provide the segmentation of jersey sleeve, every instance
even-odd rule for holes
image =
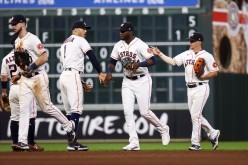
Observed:
[[[3,58],[1,68],[1,75],[7,75],[8,74],[7,69],[6,58],[7,57]]]
[[[79,42],[81,48],[85,55],[87,51],[92,50],[92,49],[87,40],[86,39],[81,37],[82,38],[77,38],[79,39],[75,41],[78,42]]]
[[[139,48],[138,48],[141,55],[146,59],[151,58],[149,57],[155,56],[153,54],[148,52],[148,48],[149,48],[147,44],[144,42],[140,40],[138,41],[140,41],[139,46]]]
[[[110,56],[112,58],[116,60],[119,60],[120,57],[119,56],[118,48],[120,44],[120,42],[119,42],[115,44]]]
[[[214,57],[210,54],[208,54],[208,56],[206,58],[206,66],[209,72],[214,72],[219,70],[219,69],[215,61]]]
[[[174,57],[173,59],[177,65],[177,66],[181,66],[184,62],[184,57],[186,53],[187,52],[182,52],[184,53],[181,53]]]
[[[39,56],[45,52],[46,52],[46,51],[43,45],[40,40],[36,35],[35,37],[33,37],[32,43],[34,52],[38,55],[39,55]]]

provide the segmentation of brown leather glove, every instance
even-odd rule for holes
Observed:
[[[205,60],[202,58],[197,58],[199,59],[195,62],[193,67],[195,72],[197,78],[198,77],[199,79],[200,76],[204,74],[204,69],[206,65]]]
[[[11,110],[9,102],[9,100],[8,96],[4,96],[0,98],[0,108],[1,108],[3,112],[10,112]]]

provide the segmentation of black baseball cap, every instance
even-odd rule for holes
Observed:
[[[121,31],[126,31],[124,32],[129,31],[134,31],[134,27],[132,23],[130,22],[125,22],[121,24],[120,27],[119,27],[115,29],[119,29]]]
[[[89,29],[91,29],[91,27],[86,25],[87,24],[83,21],[78,21],[74,23],[72,27],[72,31],[73,30],[76,28]]]
[[[9,24],[13,24],[22,23],[26,23],[26,18],[22,15],[15,15],[11,17],[11,20]]]
[[[204,39],[203,35],[199,32],[196,32],[192,33],[188,39],[191,41],[196,42],[194,41],[199,41],[203,42],[204,40]]]

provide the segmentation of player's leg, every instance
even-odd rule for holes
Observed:
[[[11,114],[10,118],[11,122],[10,123],[10,127],[12,142],[13,142],[12,147],[11,145],[13,151],[20,151],[17,146],[18,144],[18,139],[19,121],[20,114],[19,101],[19,95],[18,97],[19,89],[19,85],[12,85],[10,88],[9,95],[9,99],[11,110]]]
[[[64,114],[56,107],[55,107],[51,101],[49,88],[48,85],[49,82],[48,77],[46,73],[42,73],[32,78],[35,78],[35,80],[33,88],[33,94],[34,94],[38,104],[43,112],[44,112],[55,118],[62,126],[65,131],[71,135],[69,136],[68,137],[69,142],[70,141],[74,140],[75,136],[75,132],[73,131],[74,127],[74,122],[68,120]]]
[[[140,114],[160,132],[162,139],[163,146],[164,145],[168,145],[170,140],[169,129],[169,128],[166,124],[161,122],[158,118],[150,109],[150,102],[152,87],[152,80],[150,76],[151,75],[145,75],[147,76],[140,78],[142,79],[137,80],[134,82],[133,83],[135,87],[133,90],[137,99],[137,101],[139,108]]]
[[[202,116],[202,112],[209,95],[209,87],[206,83],[206,85],[199,86],[195,88],[188,88],[188,101],[191,101],[189,108],[192,122],[192,131],[191,140],[192,146],[188,149],[191,150],[200,150],[201,129],[202,119],[201,121]]]
[[[202,116],[202,127],[206,132],[209,138],[211,143],[212,143],[213,150],[217,149],[218,145],[218,140],[220,133],[220,131],[213,128],[206,119]]]
[[[121,91],[122,97],[122,101],[124,112],[125,119],[128,132],[129,136],[129,145],[123,147],[123,150],[128,150],[126,151],[135,150],[140,150],[139,139],[136,130],[134,113],[134,109],[135,97],[133,93],[133,91],[131,91],[129,82],[132,80],[125,80],[124,78],[122,85],[122,93]]]
[[[83,151],[87,151],[88,147],[78,143],[77,140],[77,135],[79,123],[79,120],[83,110],[83,89],[82,87],[80,75],[76,72],[63,72],[60,77],[61,92],[62,98],[62,99],[68,120],[70,120],[74,121],[75,125],[74,131],[76,134],[76,136],[73,142],[68,143],[67,150],[70,151],[76,151],[74,150]]]
[[[29,81],[28,78],[22,76],[21,81],[19,93],[19,99],[20,111],[19,130],[18,134],[19,132],[18,144],[20,148],[24,150],[28,150],[29,149],[28,145],[27,136],[28,138],[29,122],[30,111],[29,109],[32,102],[33,98],[32,92],[28,85],[29,85]]]
[[[30,105],[30,114],[29,118],[30,116],[29,124],[30,122],[29,126],[28,139],[29,151],[44,151],[44,148],[38,145],[35,141],[35,122],[37,114],[37,106],[36,101],[33,95],[33,99]]]

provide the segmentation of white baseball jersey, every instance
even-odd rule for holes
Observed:
[[[72,35],[68,38],[67,38],[61,46],[61,51],[60,62],[62,62],[64,70],[66,68],[73,68],[79,71],[84,71],[84,58],[86,54],[87,51],[92,49],[86,39],[82,37],[74,35]]]
[[[19,47],[22,47],[23,49],[28,51],[29,55],[31,58],[31,62],[33,62],[37,60],[41,54],[45,52],[45,49],[43,45],[39,39],[38,37],[33,34],[29,32],[24,36],[24,37],[20,39],[19,36],[15,41],[15,49]],[[44,71],[44,69],[43,65],[41,66],[40,66],[34,71],[41,72],[39,71]]]
[[[185,79],[186,83],[197,82],[207,82],[210,80],[206,80],[202,81],[197,78],[194,71],[193,67],[198,58],[202,58],[205,60],[206,64],[204,71],[204,75],[208,74],[208,72],[218,71],[219,69],[212,55],[211,54],[204,50],[202,50],[196,54],[195,54],[193,50],[188,50],[186,51],[181,53],[173,58],[175,62],[178,66],[184,65],[185,71]]]
[[[56,119],[62,125],[63,129],[67,132],[72,132],[73,128],[72,122],[69,121],[57,107],[55,107],[51,101],[49,87],[49,81],[48,76],[44,69],[43,65],[41,65],[34,71],[40,73],[32,77],[28,78],[24,76],[21,76],[20,83],[20,91],[19,95],[20,109],[19,134],[18,141],[27,144],[28,129],[29,123],[29,112],[27,110],[31,104],[31,101],[34,95],[42,111],[48,114]],[[39,56],[45,52],[45,49],[38,37],[29,32],[21,39],[18,37],[15,41],[15,48],[19,47],[27,50],[32,60],[31,62],[35,62],[39,57]]]
[[[14,76],[19,74],[19,68],[15,63],[14,56],[14,52],[13,49],[10,53],[3,58],[2,62],[1,75],[5,75],[10,79]],[[11,85],[12,85],[11,81],[10,84]],[[16,82],[19,83],[19,82],[20,81]]]
[[[11,83],[11,80],[10,82],[9,101],[10,101],[11,113],[10,119],[14,121],[19,121],[20,112],[19,99],[19,82],[18,80],[16,84]],[[14,76],[19,74],[19,67],[15,64],[14,55],[14,51],[11,51],[10,53],[3,58],[2,63],[1,71],[1,75],[5,75],[10,79]],[[33,96],[33,101],[31,101],[30,108],[29,107],[30,112],[29,114],[29,118],[35,118],[37,115],[37,106],[35,100]]]
[[[140,62],[144,61],[149,58],[153,56],[153,54],[152,54],[147,51],[148,47],[148,45],[138,38],[136,36],[128,45],[125,41],[121,40],[115,44],[111,54],[111,57],[116,60],[121,60],[126,57],[130,57],[134,59],[137,63],[138,61]],[[148,68],[146,67],[139,67],[135,72],[131,72],[125,69],[124,70],[124,75],[127,76],[133,76],[137,75],[146,74],[148,73]]]
[[[210,72],[214,72],[219,70],[219,69],[212,55],[206,51],[202,50],[195,54],[196,53],[192,50],[188,50],[178,55],[173,58],[175,62],[178,66],[184,65],[185,71],[185,79],[186,83],[193,84],[197,84],[196,86],[191,88],[187,88],[188,105],[191,116],[192,124],[192,129],[191,142],[192,144],[200,146],[201,134],[201,128],[203,128],[207,133],[208,134],[213,134],[215,131],[208,121],[203,117],[202,112],[207,100],[209,96],[210,90],[208,83],[209,80],[206,80],[202,81],[197,78],[194,70],[193,67],[198,58],[202,58],[206,61],[206,65],[204,69],[204,75],[208,74]]]
[[[136,100],[139,107],[140,114],[159,131],[162,135],[169,134],[169,127],[160,121],[156,115],[150,110],[150,101],[152,90],[152,79],[148,71],[148,67],[140,67],[135,71],[129,71],[124,68],[124,78],[122,84],[122,101],[124,110],[125,118],[127,124],[129,136],[129,140],[130,144],[139,144],[138,136],[136,131],[134,115],[133,116],[135,100]],[[120,41],[116,43],[111,54],[111,57],[116,60],[121,60],[127,57],[130,57],[137,62],[142,62],[154,55],[147,51],[148,45],[138,38],[136,37],[128,44],[124,41],[120,40]],[[136,77],[134,80],[126,77]],[[143,75],[142,77],[139,75]]]

